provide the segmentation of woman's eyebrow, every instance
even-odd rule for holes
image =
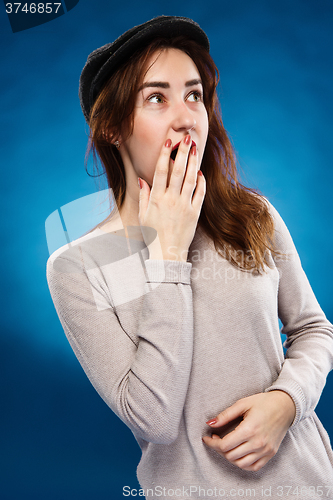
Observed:
[[[194,80],[187,81],[185,84],[186,87],[190,87],[196,85],[203,85],[201,79],[192,79]]]
[[[166,88],[164,89],[170,88],[170,84],[167,82],[156,81],[154,82],[146,82],[142,84],[138,90],[138,92],[139,92],[145,88],[151,87],[158,88]],[[185,87],[190,87],[198,84],[202,85],[202,83],[201,79],[195,79],[185,82]]]
[[[145,88],[150,87],[168,88],[170,88],[170,84],[166,82],[161,82],[157,81],[155,82],[146,82],[142,84],[138,90],[139,91],[140,91]]]

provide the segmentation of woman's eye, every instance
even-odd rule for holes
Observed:
[[[159,95],[155,95],[157,94],[150,96],[147,100],[152,103],[155,103],[160,104],[164,102],[163,96]]]
[[[193,102],[201,102],[202,100],[202,94],[198,91],[193,91],[188,97],[188,101]]]

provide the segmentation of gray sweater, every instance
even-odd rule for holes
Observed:
[[[52,298],[68,340],[90,381],[107,404],[132,431],[142,450],[142,457],[137,470],[138,479],[147,498],[166,499],[193,498],[197,499],[258,498],[312,500],[333,499],[333,455],[328,436],[314,411],[333,362],[333,329],[320,307],[305,275],[289,232],[276,210],[269,205],[274,218],[277,248],[285,255],[269,259],[272,266],[260,275],[238,269],[216,252],[213,244],[198,226],[186,262],[149,260],[147,246],[137,238],[138,228],[129,228],[129,240],[121,233],[105,233],[98,229],[55,252],[48,261],[47,276]],[[296,416],[276,455],[258,472],[243,471],[206,446],[200,438],[211,431],[205,422],[243,397],[280,388],[291,396],[296,406]],[[287,353],[284,357],[279,328],[279,317],[283,325],[282,332],[287,335]],[[220,435],[228,431],[220,428]]]

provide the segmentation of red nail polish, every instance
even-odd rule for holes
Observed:
[[[201,170],[199,170],[198,173],[198,175],[203,176],[203,174]]]
[[[167,139],[165,143],[165,147],[167,148],[171,147],[171,140],[169,139]]]
[[[141,190],[143,186],[143,185],[142,181],[140,177],[138,177],[138,183]]]
[[[212,419],[206,422],[207,425],[212,425],[216,423],[217,423],[217,419],[215,418],[213,419]]]
[[[191,141],[191,136],[189,135],[187,135],[184,140],[184,143],[187,145],[189,145]]]
[[[195,156],[197,152],[197,149],[195,145],[194,145],[191,150],[191,154]]]

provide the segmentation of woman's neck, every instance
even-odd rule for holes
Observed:
[[[138,206],[138,202],[136,202],[130,197],[126,197],[120,209],[115,212],[110,219],[100,226],[100,229],[105,232],[114,232],[119,231],[130,226],[136,227],[140,226],[138,214],[139,209]]]

